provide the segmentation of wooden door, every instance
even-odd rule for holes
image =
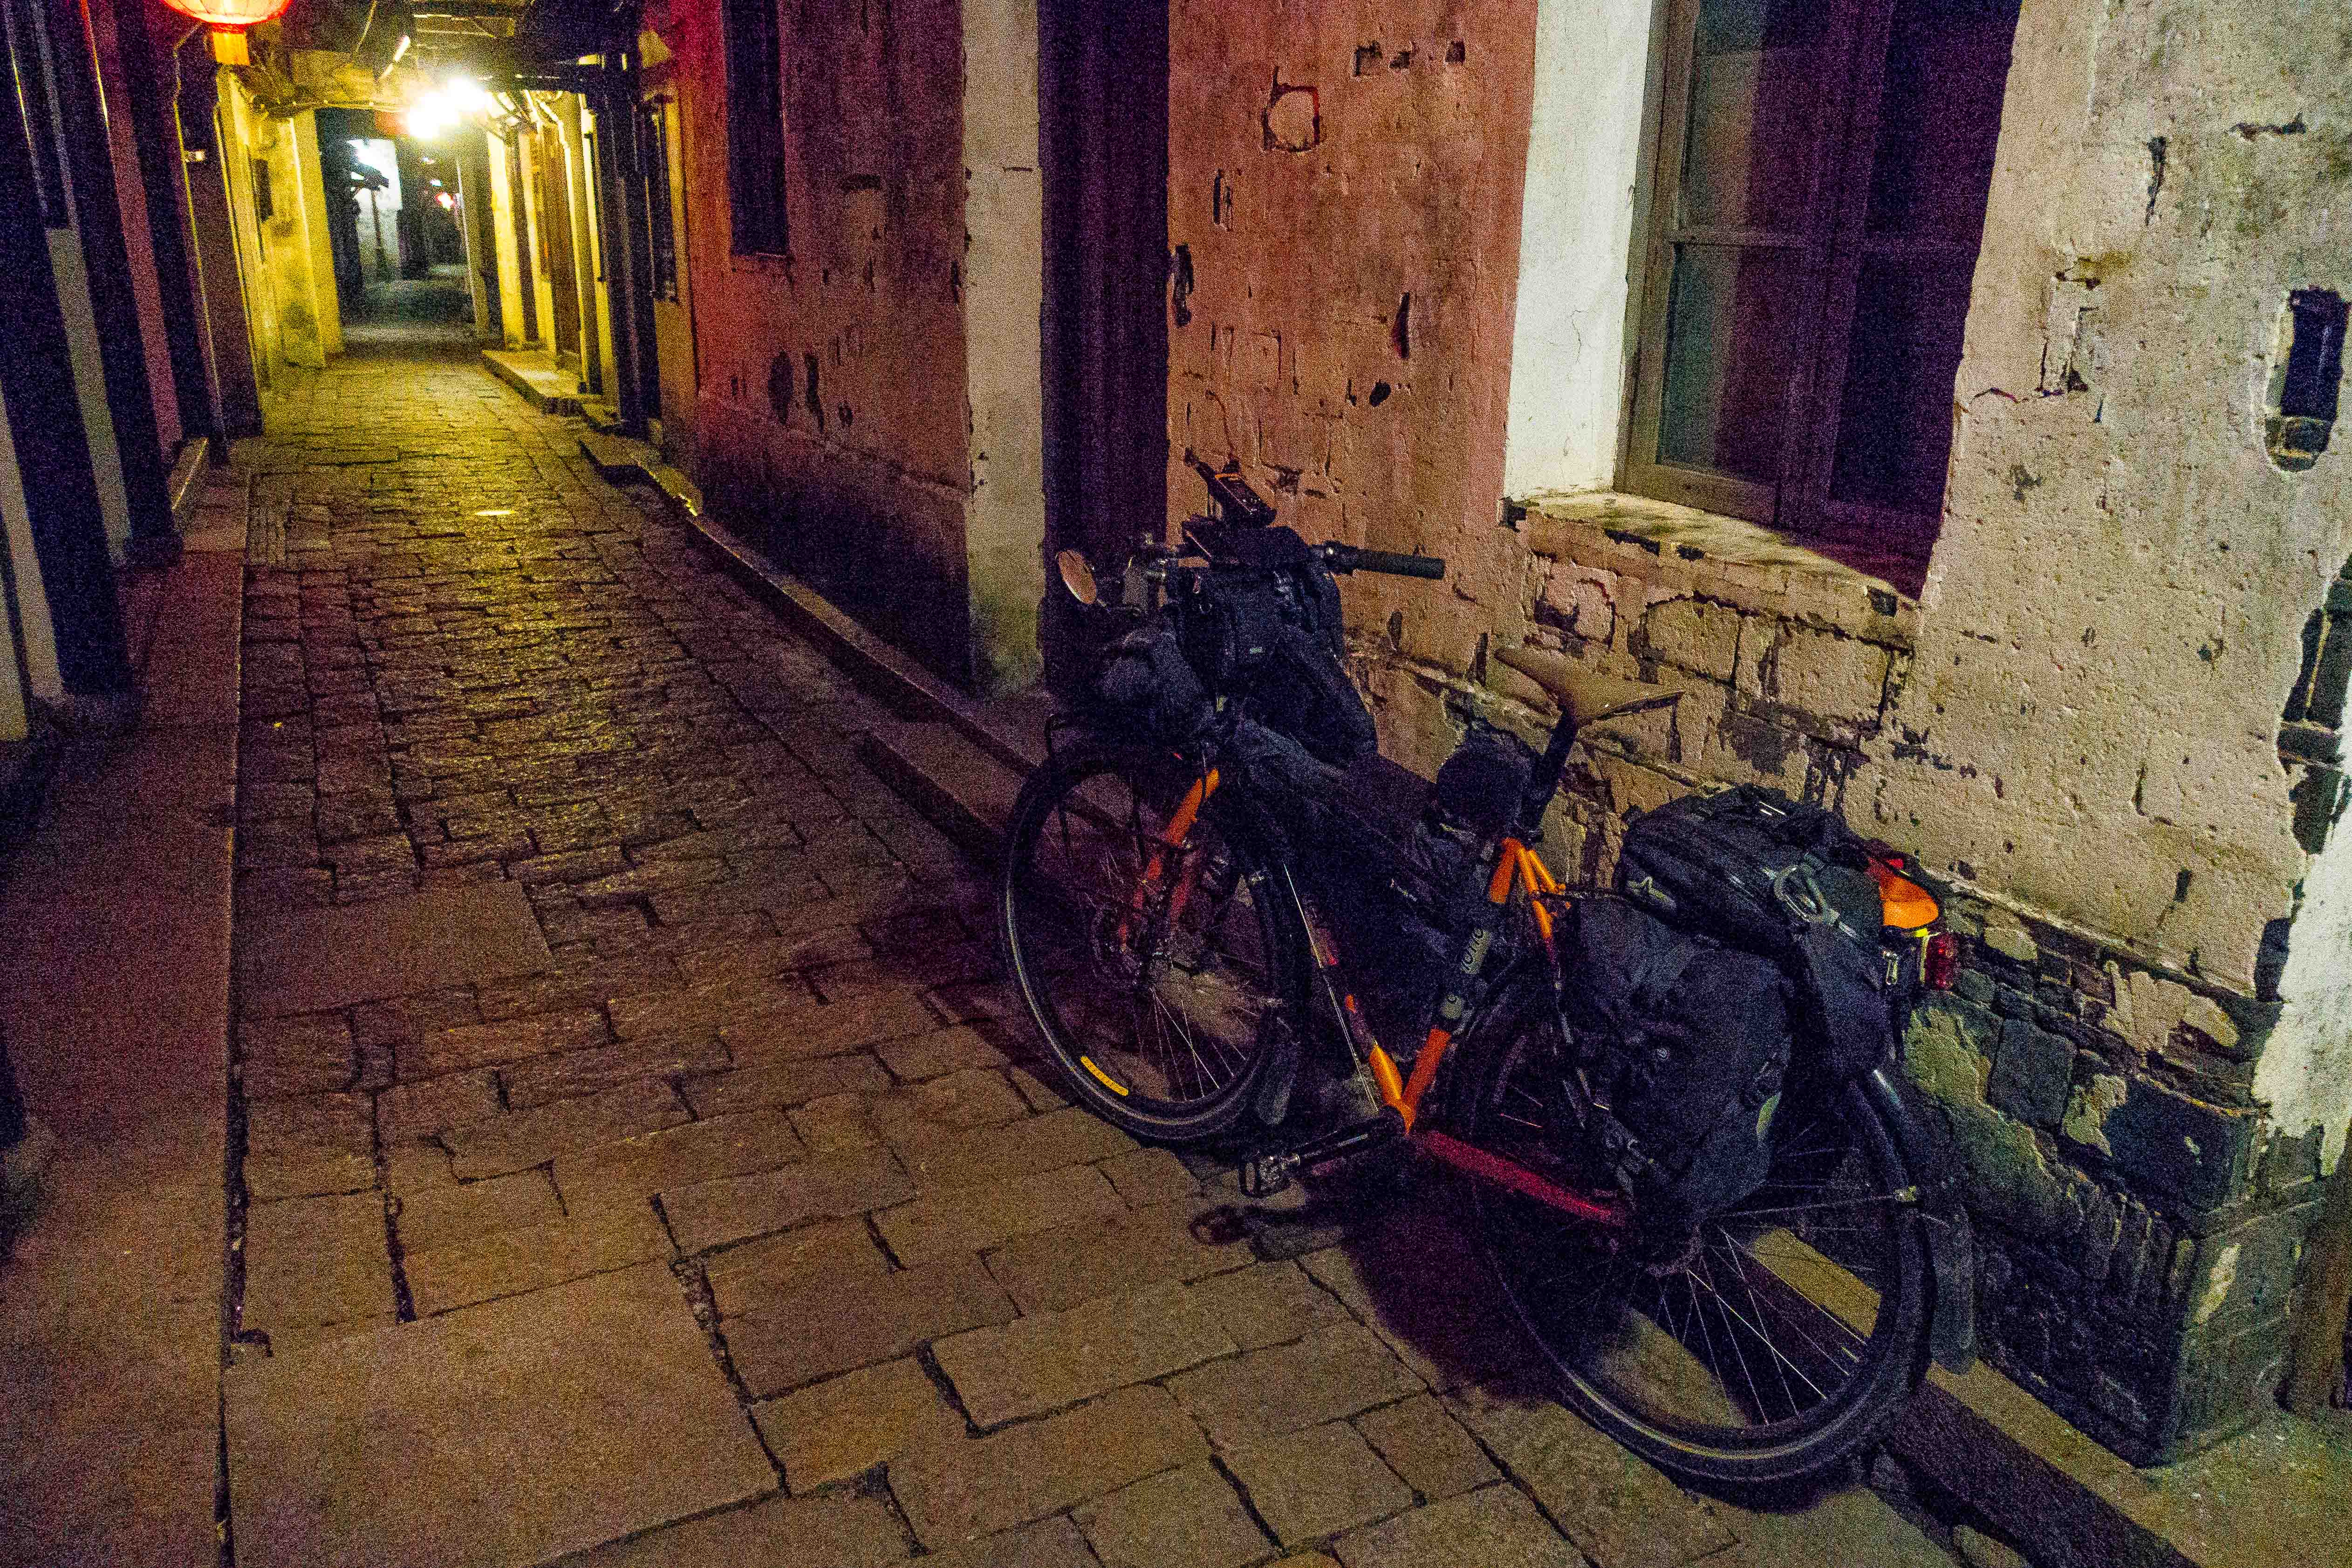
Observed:
[[[559,360],[576,371],[583,368],[579,298],[564,151],[561,136],[553,131],[541,131],[535,138],[534,172],[535,227],[551,291],[552,348]]]
[[[1166,0],[1105,5],[1094,0],[1041,0],[1039,86],[1045,256],[1043,369],[1047,550],[1080,547],[1101,567],[1116,568],[1144,533],[1159,534],[1167,510],[1167,239],[1169,19]],[[1059,683],[1070,651],[1062,595],[1049,593],[1043,631],[1049,679]]]

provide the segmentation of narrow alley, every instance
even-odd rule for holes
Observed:
[[[2300,1568],[2352,1555],[2352,473],[2341,418],[2352,158],[2352,15],[2295,0],[2176,7],[2032,0],[0,0],[0,1568]]]
[[[1213,1160],[1193,1169],[1064,1105],[1035,1075],[986,947],[985,885],[859,761],[860,732],[889,716],[717,569],[651,489],[614,490],[578,456],[579,422],[535,415],[467,354],[394,339],[296,380],[236,465],[249,486],[237,780],[225,1521],[237,1564],[540,1563],[595,1547],[594,1563],[1246,1563],[1324,1546],[1348,1563],[1859,1563],[1937,1568],[1952,1560],[1871,1492],[1845,1493],[1799,1515],[1753,1514],[1686,1495],[1531,1390],[1463,1240],[1429,1204],[1357,1239],[1330,1214],[1243,1205]],[[99,1561],[83,1499],[27,1497],[7,1562]]]

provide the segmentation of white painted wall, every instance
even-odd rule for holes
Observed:
[[[1042,666],[1036,637],[1038,605],[1045,591],[1041,320],[1043,265],[1035,0],[963,0],[965,218],[964,306],[972,491],[965,518],[975,680],[988,693],[1018,690],[1034,682]]]
[[[2303,879],[2303,902],[2294,922],[2287,964],[2280,985],[2284,1010],[2259,1061],[2252,1088],[2257,1098],[2268,1102],[2276,1131],[2284,1137],[2302,1137],[2316,1126],[2324,1130],[2322,1169],[2332,1170],[2343,1152],[2347,1124],[2352,1121],[2352,813],[2339,820]]]
[[[1634,187],[1642,140],[1655,0],[1538,0],[1532,127],[1527,174],[1504,473],[1504,493],[1517,499],[1541,491],[1599,489],[1613,484],[1623,408]]]

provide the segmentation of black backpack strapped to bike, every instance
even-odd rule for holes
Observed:
[[[1798,1060],[1800,1072],[1821,1070],[1840,1084],[1867,1070],[1893,1046],[1893,1018],[1879,895],[1863,843],[1836,814],[1761,786],[1743,785],[1712,795],[1685,796],[1643,815],[1626,828],[1616,880],[1626,896],[1680,930],[1696,931],[1780,962],[1799,986],[1801,1033],[1820,1040],[1821,1060]]]

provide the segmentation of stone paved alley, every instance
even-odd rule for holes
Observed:
[[[1065,1568],[1577,1564],[1950,1563],[1950,1554],[1868,1489],[1764,1515],[1685,1495],[1528,1390],[1433,1182],[1381,1224],[1350,1228],[1311,1208],[1245,1213],[1227,1177],[1134,1145],[1033,1077],[991,966],[983,882],[858,760],[861,728],[889,717],[715,568],[656,495],[607,487],[578,454],[579,423],[535,415],[458,349],[375,344],[302,379],[237,465],[250,479],[236,802],[226,1454],[230,1549],[236,1564],[780,1563],[836,1568],[908,1559]]]

